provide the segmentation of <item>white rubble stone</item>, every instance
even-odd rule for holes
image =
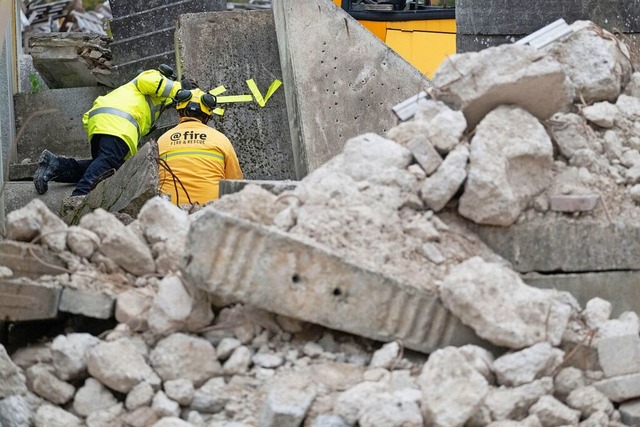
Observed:
[[[211,377],[222,375],[222,368],[217,358],[215,349],[207,340],[181,333],[175,333],[159,341],[150,356],[151,364],[163,381],[178,379],[187,379],[193,382],[194,386],[198,387]]]
[[[462,353],[456,347],[445,347],[432,353],[423,367],[418,382],[422,390],[422,398],[421,405],[425,424],[436,427],[455,426],[462,426],[479,408],[489,390],[489,386],[485,378],[470,364]]]
[[[431,243],[426,243],[419,247],[420,253],[428,260],[433,263],[439,265],[446,261],[445,257],[435,244]]]
[[[468,175],[464,191],[460,199],[458,211],[462,216],[480,224],[508,226],[514,223],[533,198],[552,184],[553,144],[544,127],[539,120],[522,108],[511,106],[501,106],[490,112],[478,125],[470,146]]]
[[[438,113],[429,123],[428,129],[425,135],[432,143],[434,147],[439,153],[446,154],[452,151],[459,143],[467,127],[467,123],[464,112],[447,109]]]
[[[316,343],[312,342],[307,342],[303,347],[303,353],[307,356],[312,357],[312,358],[320,356],[323,352],[324,351],[322,347]]]
[[[217,347],[217,355],[220,360],[225,360],[232,354],[234,350],[243,344],[237,339],[232,337],[224,337],[220,342]]]
[[[79,226],[94,232],[98,235],[101,241],[98,251],[115,262],[120,267],[133,275],[140,276],[155,273],[155,263],[149,247],[136,235],[113,215],[100,208],[99,208],[82,217],[80,221]]]
[[[609,320],[612,312],[612,305],[610,302],[598,297],[590,299],[586,304],[585,308],[581,314],[582,317],[588,327],[593,328],[598,328],[605,322]]]
[[[166,381],[163,385],[164,390],[167,396],[168,397],[183,406],[188,406],[191,402],[195,393],[195,389],[192,382],[188,380],[184,379],[178,379]]]
[[[74,415],[57,406],[45,403],[38,408],[35,418],[35,427],[81,427],[83,423],[81,419]]]
[[[180,405],[175,401],[167,397],[167,395],[162,391],[158,391],[155,395],[152,402],[152,408],[156,413],[160,417],[178,417],[180,414]]]
[[[526,417],[531,406],[538,401],[540,397],[553,393],[553,381],[550,377],[546,377],[517,387],[500,387],[496,389],[492,389],[487,395],[483,404],[488,410],[493,420],[509,420],[522,419]]]
[[[566,402],[568,406],[581,412],[582,418],[587,418],[597,412],[603,412],[607,414],[612,414],[614,409],[613,405],[605,395],[600,392],[593,386],[586,386],[573,390],[567,397]]]
[[[497,380],[499,384],[513,387],[529,383],[535,380],[549,375],[562,363],[565,352],[553,347],[548,342],[541,342],[517,352],[508,353],[498,358],[494,361],[493,367]]]
[[[637,314],[634,312],[624,312],[616,319],[611,319],[601,324],[597,331],[596,336],[598,339],[617,336],[632,335],[636,335],[640,333],[640,321]]]
[[[137,217],[140,226],[146,239],[150,244],[171,239],[177,236],[186,236],[190,227],[190,223],[187,212],[169,201],[157,196],[146,202],[140,211]]]
[[[88,351],[100,342],[99,338],[87,333],[73,333],[66,335],[60,335],[55,338],[51,345],[53,364],[55,370],[56,376],[62,380],[74,380],[79,378],[86,372]]]
[[[304,382],[296,378],[288,378],[271,384],[267,391],[267,395],[259,416],[259,423],[261,427],[296,427],[300,425],[304,419],[312,403],[316,396],[316,392]]]
[[[575,389],[582,387],[586,385],[586,381],[584,373],[579,369],[575,367],[565,367],[554,377],[554,383],[555,393],[563,400],[569,393]]]
[[[492,353],[486,349],[475,345],[465,345],[458,348],[465,358],[477,371],[483,375],[489,384],[495,384],[495,376],[492,370],[493,362],[494,364],[494,357]]]
[[[66,239],[66,243],[71,252],[79,256],[89,259],[94,254],[100,243],[99,237],[94,233],[89,230],[76,226],[69,226]]]
[[[613,127],[615,120],[619,114],[619,111],[616,105],[606,101],[603,101],[584,107],[581,112],[586,119],[598,126],[609,129],[609,128]]]
[[[575,113],[557,113],[548,121],[551,133],[562,155],[569,160],[580,150],[587,149],[598,153],[602,151],[594,132],[587,122],[585,118]]]
[[[537,416],[532,415],[520,421],[505,420],[492,422],[487,425],[487,427],[543,427],[543,426]]]
[[[78,389],[73,401],[73,408],[76,413],[84,417],[88,416],[94,412],[110,408],[118,403],[117,399],[113,395],[103,384],[93,378],[87,378],[85,381],[83,386]]]
[[[337,415],[320,415],[316,417],[311,427],[349,427],[349,423],[348,425],[343,418]]]
[[[628,81],[633,71],[629,51],[626,45],[618,41],[615,36],[592,22],[588,21],[575,21],[570,26],[573,31],[568,37],[561,41],[552,44],[546,49],[561,65],[575,93],[574,101],[590,104],[600,101],[615,101],[622,90],[623,85]]]
[[[355,424],[360,418],[365,408],[372,403],[372,396],[375,396],[386,391],[385,385],[378,382],[366,381],[358,384],[350,388],[339,394],[336,398],[334,406],[334,413],[340,416],[350,425]]]
[[[30,393],[22,395],[13,395],[0,400],[0,425],[4,427],[21,427],[33,425],[37,408],[40,406],[42,400],[36,396]]]
[[[165,417],[160,420],[152,425],[151,427],[193,427],[191,424],[177,417]]]
[[[31,241],[36,238],[41,238],[41,242],[37,242],[56,252],[60,252],[66,249],[67,230],[68,226],[59,216],[50,211],[43,201],[36,198],[22,208],[9,212],[7,216],[5,225],[8,239],[20,241]]]
[[[427,176],[436,171],[441,164],[443,160],[441,156],[424,134],[421,134],[411,139],[407,145],[407,147],[412,153],[417,162],[422,168]]]
[[[8,278],[12,277],[14,273],[13,272],[11,269],[5,266],[0,266],[0,278]]]
[[[264,368],[270,369],[274,369],[279,367],[284,364],[284,357],[278,354],[261,353],[257,353],[252,356],[251,360],[254,365]]]
[[[249,369],[251,363],[251,359],[253,354],[250,348],[245,346],[240,346],[234,350],[230,357],[224,362],[223,367],[223,371],[225,375],[243,375],[247,373]]]
[[[435,173],[425,179],[420,189],[420,198],[434,211],[440,211],[451,200],[467,177],[467,172],[466,168],[469,155],[469,150],[466,145],[460,144],[453,150],[446,157]]]
[[[141,382],[158,383],[159,379],[153,369],[148,365],[143,356],[134,344],[129,339],[118,339],[120,340],[109,342],[103,342],[94,347],[90,350],[87,364],[89,373],[103,384],[112,389],[123,393],[127,393],[136,385]]]
[[[604,153],[610,162],[617,161],[622,157],[623,151],[623,144],[620,138],[617,133],[611,130],[607,130],[602,138],[602,142]]]
[[[153,302],[155,294],[150,288],[132,288],[120,293],[117,297],[115,308],[115,317],[118,322],[125,324],[133,331],[144,331],[148,330],[147,316]]]
[[[637,184],[630,188],[629,193],[632,200],[637,203],[640,203],[640,184]]]
[[[440,65],[433,78],[433,88],[434,96],[454,109],[463,111],[467,120],[469,129],[473,127],[490,111],[499,105],[518,105],[543,120],[570,103],[571,95],[565,81],[565,74],[557,61],[530,46],[509,44],[488,48],[481,51],[452,55]]]
[[[144,427],[151,426],[159,420],[158,416],[156,414],[151,407],[147,406],[143,406],[136,409],[128,413],[123,416],[123,420],[126,426],[137,427]]]
[[[413,157],[410,151],[405,147],[391,140],[373,133],[368,133],[349,139],[345,144],[343,151],[344,160],[342,172],[350,176],[357,181],[368,180],[366,181],[374,182],[387,171],[397,169],[403,170],[411,164]]]
[[[603,412],[596,412],[590,416],[579,424],[579,427],[608,427],[616,424],[610,424],[610,420],[608,415]]]
[[[87,427],[113,427],[122,425],[120,418],[124,413],[123,403],[118,403],[110,407],[94,412],[89,415],[86,419],[86,423]]]
[[[155,392],[153,388],[150,384],[145,382],[141,382],[132,388],[127,395],[125,401],[125,406],[127,410],[132,411],[136,409],[141,407],[150,405],[154,396]]]
[[[640,399],[635,399],[624,402],[620,404],[619,409],[621,415],[621,419],[624,424],[632,426],[640,425]]]
[[[27,388],[25,375],[19,367],[13,363],[4,346],[0,343],[0,399],[13,395],[22,394],[27,393]]]
[[[156,262],[156,269],[159,275],[166,275],[179,271],[180,264],[186,243],[186,236],[177,236],[164,241],[154,243],[151,247],[154,258]]]
[[[606,396],[613,402],[621,402],[640,397],[640,373],[635,373],[633,374],[623,375],[594,382],[592,385]]]
[[[568,407],[552,396],[547,395],[541,397],[529,410],[530,414],[536,415],[544,426],[548,426],[552,425],[556,426],[571,425],[577,425],[580,418],[580,412],[572,409]]]
[[[367,406],[364,410],[357,424],[362,427],[393,427],[397,426],[416,427],[422,427],[424,424],[420,408],[416,400],[407,399],[395,393],[384,393],[376,395],[376,404]]]
[[[397,363],[398,359],[401,355],[401,348],[398,342],[394,341],[383,345],[382,347],[373,354],[371,361],[368,368],[379,368],[392,369],[395,364]]]
[[[27,378],[30,389],[37,395],[47,400],[52,403],[59,405],[63,405],[72,399],[76,391],[75,387],[71,384],[57,378],[51,371],[53,368],[46,364],[44,369],[40,368],[44,365],[35,365],[27,370]]]
[[[626,86],[624,90],[624,95],[640,98],[640,71],[632,73],[629,81]]]
[[[217,413],[223,410],[229,401],[230,400],[225,391],[225,382],[223,377],[217,377],[209,380],[198,389],[194,394],[190,406],[192,409],[202,413]]]
[[[163,336],[177,331],[201,328],[210,324],[214,316],[207,298],[203,296],[199,290],[187,288],[178,275],[167,275],[160,281],[158,290],[148,314],[149,330],[154,334]],[[204,303],[205,307],[200,308]]]
[[[632,335],[616,336],[598,339],[596,344],[598,353],[599,363],[604,373],[605,377],[614,377],[619,375],[630,374],[640,372],[640,337],[637,333]]]
[[[481,337],[496,345],[514,349],[519,349],[541,342],[548,341],[555,346],[559,345],[573,308],[566,303],[564,298],[567,294],[553,290],[539,289],[527,286],[517,273],[498,264],[486,262],[478,257],[473,257],[453,268],[440,287],[440,296],[444,305],[448,309],[465,324],[470,326]]]

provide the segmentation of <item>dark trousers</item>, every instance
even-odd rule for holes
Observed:
[[[76,183],[76,188],[72,191],[72,196],[88,194],[98,178],[110,169],[118,169],[122,166],[129,151],[128,145],[120,138],[110,135],[96,134],[92,136],[91,143],[92,160],[78,160],[67,157],[59,157],[59,170],[55,181],[69,183]]]

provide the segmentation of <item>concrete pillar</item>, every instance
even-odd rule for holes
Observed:
[[[537,30],[558,19],[563,18],[570,24],[577,20],[590,20],[611,32],[620,31],[635,39],[640,31],[640,2],[634,1],[602,0],[560,0],[552,2],[534,2],[522,0],[457,0],[456,5],[457,43],[457,53],[482,50],[484,48],[514,41]]]

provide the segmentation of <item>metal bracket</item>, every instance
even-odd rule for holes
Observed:
[[[418,103],[422,100],[429,98],[426,92],[423,91],[418,94],[411,97],[399,103],[392,107],[392,109],[397,116],[401,121],[405,121],[409,119],[414,116],[417,108]]]
[[[573,29],[567,24],[565,20],[561,18],[525,37],[513,43],[516,44],[523,45],[528,44],[536,49],[540,49],[553,42],[561,39],[572,33]]]

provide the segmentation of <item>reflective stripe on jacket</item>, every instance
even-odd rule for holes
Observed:
[[[160,191],[170,195],[172,203],[177,205],[196,202],[202,205],[219,197],[219,180],[224,179],[243,179],[243,174],[234,149],[231,143],[225,135],[195,119],[189,118],[182,118],[177,126],[166,132],[158,139],[158,146],[160,162],[159,169]]]
[[[83,115],[83,123],[90,142],[93,134],[107,134],[122,138],[129,147],[128,158],[134,155],[137,151],[140,138],[148,133],[155,122],[159,118],[163,105],[169,104],[181,86],[180,82],[175,82],[166,78],[157,70],[148,70],[141,73],[133,80],[96,99],[93,104],[92,108]]]

